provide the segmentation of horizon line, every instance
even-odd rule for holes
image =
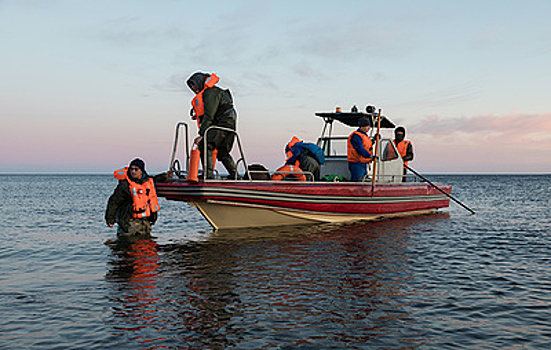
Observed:
[[[551,175],[551,172],[425,172],[422,174],[437,175]],[[103,175],[112,175],[112,172],[0,172],[0,176],[13,175]],[[147,172],[150,176],[155,174]],[[166,171],[158,173],[166,173]]]

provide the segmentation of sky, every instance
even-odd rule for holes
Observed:
[[[551,0],[454,1],[404,0],[273,1],[93,0],[0,0],[0,173],[108,173],[129,163],[134,157],[145,159],[149,173],[165,171],[169,166],[176,124],[180,121],[188,122],[191,139],[198,129],[189,116],[191,94],[185,82],[193,72],[215,72],[220,78],[219,86],[231,90],[238,114],[238,131],[248,164],[260,163],[273,170],[285,163],[284,146],[294,136],[315,143],[324,125],[314,113],[374,105],[396,124],[404,126],[416,152],[411,167],[422,173],[551,173]],[[353,129],[337,128],[336,132],[347,136]]]

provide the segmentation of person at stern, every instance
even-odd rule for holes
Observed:
[[[404,164],[403,175],[406,175],[407,172],[408,162],[413,160],[414,156],[412,142],[408,140],[405,140],[405,136],[406,132],[405,128],[403,126],[399,126],[394,131],[395,135],[395,139],[393,141],[395,144],[401,157],[402,157]],[[403,181],[405,182],[406,178],[404,177]]]

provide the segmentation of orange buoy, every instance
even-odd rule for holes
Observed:
[[[187,178],[187,181],[196,182],[198,182],[198,175],[200,160],[200,151],[195,147],[193,147],[190,153],[190,161]]]

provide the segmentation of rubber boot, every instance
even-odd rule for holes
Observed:
[[[207,167],[206,165],[207,173],[207,179],[214,179],[213,167],[213,163],[212,150],[209,149],[207,152]]]
[[[228,175],[228,179],[233,180],[237,179],[237,169],[233,158],[229,155],[220,160],[228,172],[229,176]]]

